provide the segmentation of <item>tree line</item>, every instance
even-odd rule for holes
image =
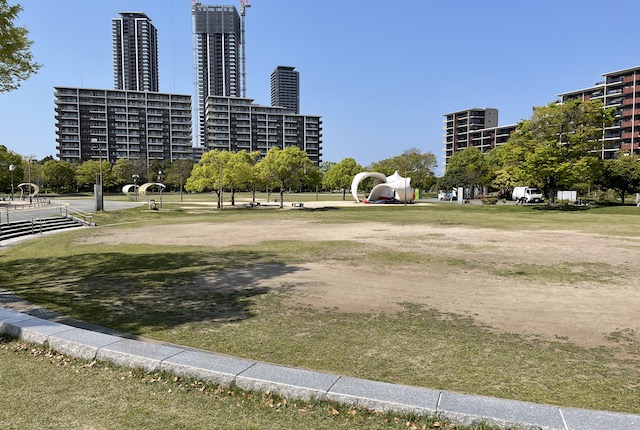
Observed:
[[[439,182],[440,189],[464,187],[472,193],[477,190],[497,191],[500,197],[507,197],[510,190],[519,185],[539,187],[546,194],[551,204],[558,190],[574,190],[583,195],[591,195],[596,191],[614,191],[624,204],[625,196],[640,190],[640,163],[632,145],[615,152],[613,158],[608,158],[607,143],[602,141],[606,128],[614,125],[616,113],[614,108],[605,109],[601,100],[584,101],[573,100],[562,104],[552,103],[548,105],[534,108],[531,118],[520,122],[507,143],[496,147],[485,154],[475,147],[470,147],[453,154],[446,167],[446,172]]]

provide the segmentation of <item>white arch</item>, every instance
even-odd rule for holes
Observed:
[[[160,193],[167,187],[164,184],[160,183],[144,183],[146,184],[141,185],[138,190],[138,194],[145,197],[148,201],[148,198],[146,194],[148,188],[156,186],[161,188]]]
[[[369,196],[365,201],[372,202],[394,199],[400,202],[407,202],[412,200],[413,196],[411,186],[411,179],[402,177],[396,170],[393,175],[387,177],[383,174],[378,172],[361,172],[354,177],[351,188],[352,194],[357,203],[359,201],[357,191],[361,181],[367,178],[372,177],[381,183],[376,184],[373,188]]]
[[[352,181],[351,188],[352,195],[357,203],[360,201],[358,197],[358,188],[360,183],[365,179],[371,177],[383,182],[386,182],[386,177],[384,174],[377,172],[362,172],[354,176]]]
[[[31,197],[35,197],[39,192],[39,188],[36,184],[32,183],[21,183],[17,185],[19,189],[20,187],[21,193],[21,198],[22,198],[24,191],[22,187],[25,186],[29,185],[30,187],[29,189],[33,188],[33,192],[27,196]]]
[[[124,194],[128,196],[131,200],[132,194],[137,197],[139,186],[136,184],[128,184],[124,186],[123,186],[122,190]],[[133,188],[133,191],[130,190]]]

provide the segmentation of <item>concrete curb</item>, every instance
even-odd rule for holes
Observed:
[[[225,385],[234,383],[241,388],[253,390],[269,390],[291,398],[333,400],[350,405],[356,405],[387,412],[410,412],[419,415],[438,416],[459,424],[472,425],[484,423],[521,429],[554,430],[598,430],[602,429],[633,430],[640,428],[640,415],[568,408],[426,389],[340,376],[264,363],[179,347],[134,340],[65,325],[0,307],[0,333],[40,345],[48,344],[51,349],[80,359],[109,361],[124,367],[141,368],[151,372],[159,370],[167,371],[183,377],[190,377]]]

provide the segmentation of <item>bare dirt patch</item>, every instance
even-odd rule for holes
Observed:
[[[290,304],[350,312],[394,312],[401,309],[400,303],[409,302],[435,308],[440,311],[467,315],[497,331],[537,336],[550,340],[568,340],[583,346],[607,345],[609,333],[624,330],[639,335],[640,328],[640,277],[633,273],[634,263],[640,260],[640,249],[633,238],[601,236],[569,231],[501,231],[490,229],[419,226],[400,226],[382,223],[323,224],[305,221],[252,220],[251,223],[239,222],[211,224],[157,225],[134,228],[123,227],[103,229],[85,240],[92,243],[121,244],[188,245],[222,247],[255,244],[267,240],[298,240],[307,242],[341,240],[352,240],[364,247],[424,254],[426,260],[465,262],[458,265],[450,264],[373,266],[359,262],[321,261],[303,264],[304,270],[284,272],[255,287],[279,288],[284,287],[296,289]],[[228,289],[241,288],[243,276],[227,273],[224,277],[214,276],[208,281],[226,283]],[[565,280],[563,272],[571,273]]]

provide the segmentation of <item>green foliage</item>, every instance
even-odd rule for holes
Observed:
[[[20,82],[27,79],[38,70],[41,66],[35,62],[32,54],[29,49],[33,42],[28,39],[28,30],[24,27],[15,27],[14,22],[22,9],[20,5],[10,6],[6,0],[0,0],[0,93],[10,91],[16,89],[20,86]]]
[[[354,158],[345,158],[340,162],[332,166],[324,175],[322,183],[324,188],[328,190],[338,189],[342,189],[343,193],[343,200],[345,200],[345,196],[346,190],[350,188],[352,182],[355,175],[362,172],[363,170],[362,166],[357,163]]]
[[[76,184],[80,189],[89,190],[93,187],[93,184],[99,183],[100,170],[102,169],[103,186],[107,187],[111,184],[110,179],[111,165],[109,162],[102,160],[98,161],[94,160],[89,160],[79,164],[76,168]]]
[[[401,175],[410,177],[412,186],[423,189],[430,189],[436,181],[433,170],[437,167],[437,163],[435,155],[429,152],[423,153],[417,148],[413,147],[406,150],[400,155],[372,163],[370,167],[371,171],[379,172],[389,176],[397,170]]]
[[[178,190],[183,187],[190,175],[195,163],[191,160],[185,159],[176,160],[166,169],[163,183],[169,187]]]
[[[62,190],[70,191],[70,190],[75,184],[75,169],[71,164],[65,161],[47,160],[42,167],[42,176],[44,181],[47,186],[53,189],[58,193]]]
[[[526,185],[537,185],[548,193],[549,201],[552,203],[557,189],[574,187],[578,183],[592,184],[595,179],[593,175],[597,174],[592,154],[588,151],[595,149],[602,134],[602,127],[612,123],[612,109],[603,109],[602,101],[585,101],[573,100],[562,104],[552,103],[546,106],[534,108],[532,117],[519,123],[516,131],[505,146],[504,153],[509,155],[508,165],[516,175],[519,182]]]
[[[602,179],[602,184],[606,187],[615,191],[619,196],[624,205],[626,195],[631,193],[640,191],[640,162],[638,156],[634,154],[620,154],[616,159],[608,160],[604,160]]]
[[[0,192],[4,192],[9,193],[11,190],[11,172],[8,167],[13,164],[16,168],[13,172],[14,183],[14,187],[21,181],[23,174],[22,157],[18,154],[9,150],[4,146],[0,144]]]
[[[218,196],[218,207],[221,207],[220,195],[223,188],[223,171],[226,164],[231,157],[231,153],[225,151],[213,150],[204,154],[198,164],[194,166],[190,177],[186,180],[185,190],[190,191],[205,192],[214,191]]]
[[[462,186],[466,188],[473,189],[478,186],[485,186],[490,184],[490,174],[491,170],[487,158],[480,150],[474,147],[468,147],[461,151],[454,154],[449,160],[445,174],[440,182],[441,188],[448,189]]]
[[[301,150],[297,147],[292,146],[281,150],[276,147],[270,149],[267,155],[256,165],[261,177],[266,185],[276,186],[280,188],[280,207],[283,208],[283,202],[285,189],[295,188],[303,183],[306,170],[311,168],[313,164],[304,151]]]

